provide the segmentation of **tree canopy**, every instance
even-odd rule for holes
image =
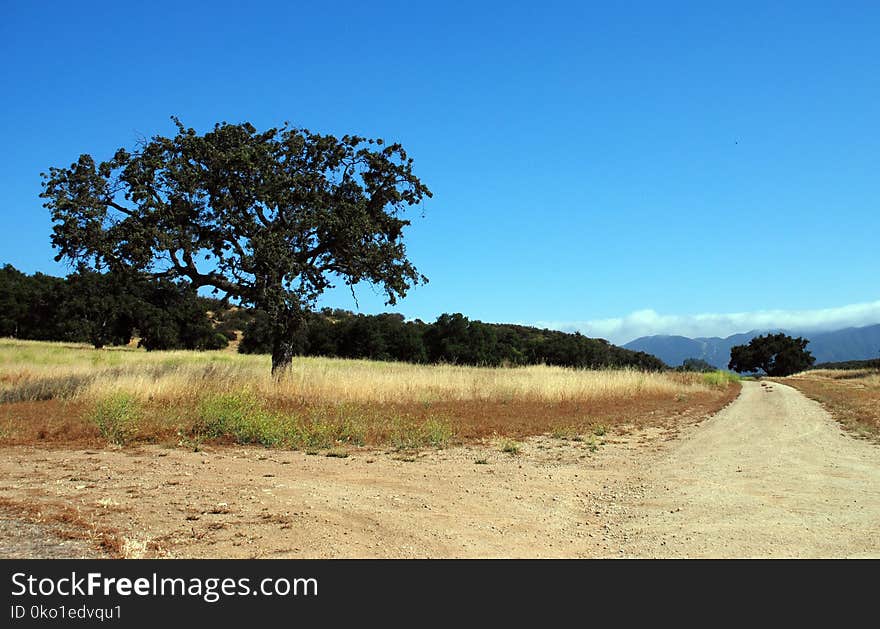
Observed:
[[[42,198],[54,221],[52,240],[60,258],[91,269],[130,272],[187,283],[194,289],[210,287],[225,300],[232,298],[265,312],[272,338],[272,372],[287,367],[305,330],[307,316],[320,294],[339,280],[350,286],[363,281],[379,285],[392,305],[414,285],[426,280],[407,258],[401,234],[409,222],[399,214],[432,193],[413,173],[413,160],[400,145],[349,134],[339,138],[287,125],[260,132],[251,124],[220,123],[202,136],[173,118],[178,131],[174,137],[153,136],[131,152],[121,147],[110,160],[99,162],[86,153],[67,168],[52,167],[44,177]]]
[[[746,345],[734,346],[731,350],[731,359],[727,367],[740,373],[749,372],[757,372],[760,368],[766,375],[784,377],[808,369],[814,364],[815,360],[810,351],[806,350],[809,340],[800,337],[796,338],[780,333],[755,337]]]

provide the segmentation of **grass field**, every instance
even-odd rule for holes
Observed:
[[[880,441],[880,369],[857,369],[855,370],[814,370],[791,376],[782,380],[786,384],[793,386],[809,397],[819,402],[846,428],[859,436]]]
[[[95,350],[90,346],[0,339],[0,442],[9,444],[43,442],[73,444],[156,442],[199,448],[205,443],[259,443],[267,446],[332,451],[345,446],[381,445],[403,450],[492,437],[517,438],[539,434],[576,436],[644,425],[671,425],[710,414],[731,400],[739,389],[735,378],[722,374],[649,373],[627,370],[586,371],[542,366],[515,368],[484,368],[447,365],[417,365],[322,358],[297,358],[290,372],[278,382],[269,375],[269,357],[219,352],[148,352],[127,348]]]

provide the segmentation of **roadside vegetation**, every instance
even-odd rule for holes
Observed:
[[[702,380],[704,384],[717,387],[726,387],[736,383],[740,382],[741,378],[740,376],[732,372],[720,370],[702,373]]]
[[[735,397],[738,387],[734,376],[723,373],[644,372],[630,369],[588,370],[543,366],[496,368],[305,357],[298,358],[280,380],[269,375],[269,357],[218,352],[148,351],[125,348],[95,350],[86,345],[0,339],[0,443],[109,443],[121,446],[136,443],[161,443],[199,449],[208,444],[236,443],[319,451],[343,447],[376,446],[402,450],[444,446],[463,441],[500,438],[515,439],[542,434],[586,435],[641,425],[672,425],[709,415]]]
[[[816,369],[785,378],[782,382],[796,388],[807,396],[819,402],[849,431],[859,436],[880,442],[880,368],[843,370],[839,369]]]

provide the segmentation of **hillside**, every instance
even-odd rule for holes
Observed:
[[[781,330],[756,330],[727,337],[691,338],[680,336],[658,335],[638,338],[622,346],[627,349],[653,354],[669,365],[678,366],[687,358],[700,358],[719,368],[726,368],[729,359],[731,347],[746,343],[756,336],[781,331],[793,336],[801,336],[810,340],[808,347],[816,359],[817,363],[872,359],[880,356],[880,324],[861,327],[853,327],[827,332],[804,332]]]

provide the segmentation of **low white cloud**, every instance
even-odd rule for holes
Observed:
[[[772,310],[723,314],[711,313],[687,315],[665,315],[650,309],[637,311],[621,318],[612,318],[587,321],[559,322],[537,322],[538,326],[572,332],[578,331],[586,336],[606,339],[616,344],[623,344],[640,337],[660,334],[692,337],[725,337],[754,330],[781,329],[803,332],[832,330],[880,323],[880,301],[831,308],[810,310]]]

